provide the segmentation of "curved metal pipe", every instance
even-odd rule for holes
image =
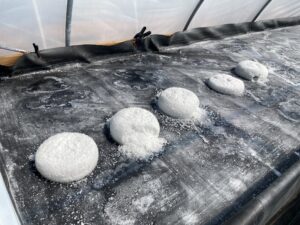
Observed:
[[[270,4],[272,0],[268,0],[258,12],[252,20],[252,22],[255,22],[257,19],[268,5]]]
[[[183,31],[187,30],[192,20],[200,7],[204,1],[205,0],[199,0],[199,1],[193,11],[186,23],[183,29]]]
[[[71,38],[71,28],[72,16],[73,4],[73,0],[68,0],[67,3],[66,18],[65,35],[65,46],[70,46]]]

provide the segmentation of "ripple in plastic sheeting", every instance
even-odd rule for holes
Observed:
[[[44,96],[34,97],[25,100],[23,106],[24,104],[24,108],[32,110],[40,109],[59,108],[71,108],[72,106],[72,101],[74,100],[83,99],[87,97],[85,93],[70,91],[72,90],[63,90],[65,91],[57,92],[52,93],[54,94]]]
[[[279,108],[278,110],[282,116],[288,120],[292,121],[293,122],[300,122],[300,100],[298,99],[293,99],[286,102],[279,104]]]
[[[33,83],[26,88],[26,91],[30,93],[44,93],[61,91],[67,89],[68,87],[61,79],[54,77],[53,77],[47,76],[49,77],[44,77],[44,78]]]

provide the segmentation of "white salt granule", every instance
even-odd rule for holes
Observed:
[[[152,136],[151,135],[147,136],[136,135],[136,139],[123,145],[118,148],[122,152],[130,158],[141,159],[146,159],[152,156],[152,155],[161,151],[162,147],[166,142],[166,140],[165,139]]]
[[[176,87],[172,87],[163,91],[158,95],[158,99],[157,104],[161,111],[170,116],[175,118],[182,119],[192,119],[200,116],[206,112],[203,109],[199,108],[199,100],[196,94],[195,94],[191,91],[184,88]]]
[[[119,150],[128,157],[138,159],[143,159],[147,158],[151,156],[155,153],[160,151],[164,143],[166,142],[165,139],[159,138],[160,127],[158,122],[155,116],[150,112],[144,109],[135,107],[129,107],[131,108],[126,108],[119,111],[110,119],[109,123],[110,133],[114,140],[120,144]]]
[[[235,69],[236,74],[243,78],[248,80],[261,82],[266,80],[268,75],[268,69],[262,64],[261,63],[249,60],[246,60],[239,62],[236,68]]]
[[[229,75],[223,74],[218,74],[213,76],[208,80],[207,85],[214,90],[220,93],[225,94],[239,96],[243,95],[245,89],[244,82],[241,80]]]
[[[151,205],[155,200],[152,195],[148,195],[144,196],[138,199],[132,201],[133,206],[135,206],[139,212],[143,214],[146,213]]]
[[[82,179],[93,171],[97,164],[98,158],[98,149],[96,144],[92,138],[84,134],[80,133],[76,133],[64,132],[52,136],[43,142],[38,149],[35,155],[35,164],[38,171],[46,178],[53,181],[63,183],[75,181]]]

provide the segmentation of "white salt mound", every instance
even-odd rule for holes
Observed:
[[[172,87],[163,91],[159,94],[157,104],[161,111],[170,116],[175,118],[184,119],[190,119],[196,116],[197,113],[199,113],[199,100],[197,96],[191,91],[183,88],[177,87]]]
[[[244,82],[232,76],[224,74],[218,74],[213,76],[208,80],[207,85],[214,90],[220,93],[225,94],[239,96],[243,95],[245,89]]]
[[[155,116],[150,112],[144,109],[135,107],[129,107],[131,108],[126,108],[119,111],[110,119],[109,123],[110,133],[114,140],[120,144],[119,150],[128,157],[138,159],[144,159],[149,157],[155,153],[160,151],[164,143],[166,142],[165,139],[159,138],[160,127],[158,122]]]
[[[119,147],[119,150],[129,158],[138,159],[146,159],[161,151],[162,150],[162,146],[166,143],[166,139],[150,136],[138,136],[137,134],[137,138],[135,141],[129,142]]]
[[[84,134],[80,133],[74,133],[67,132],[61,133],[52,136],[43,142],[38,149],[35,156],[35,164],[38,171],[46,178],[53,181],[63,183],[75,181],[82,179],[93,171],[97,164],[98,158],[98,149],[96,144],[92,138]]]
[[[268,69],[262,64],[261,63],[249,60],[245,60],[240,62],[239,62],[236,68],[235,69],[236,74],[241,77],[245,79],[253,81],[253,80],[258,81],[263,81],[267,79],[268,73]]]

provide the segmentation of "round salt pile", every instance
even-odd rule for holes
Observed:
[[[163,91],[159,94],[157,104],[161,111],[170,116],[175,118],[182,119],[189,119],[194,118],[202,114],[204,114],[204,110],[200,109],[199,106],[199,100],[197,96],[191,91],[184,88],[176,87],[172,87]]]
[[[236,74],[241,77],[245,79],[253,81],[253,80],[258,81],[263,81],[267,79],[268,73],[268,69],[262,64],[261,63],[249,60],[245,60],[240,62],[239,62],[236,68],[235,69]]]
[[[213,76],[208,80],[207,85],[214,90],[220,93],[225,94],[239,96],[243,95],[245,89],[244,82],[232,76],[224,74],[218,74]]]
[[[155,153],[160,151],[164,143],[166,142],[165,139],[159,138],[160,127],[158,122],[155,116],[150,112],[144,109],[136,107],[129,107],[131,108],[126,108],[119,111],[110,119],[109,124],[110,133],[114,140],[120,144],[119,150],[129,158],[141,159],[145,159],[151,156]]]
[[[64,183],[69,182],[80,180],[89,174],[93,171],[97,164],[98,158],[98,149],[96,144],[92,138],[84,134],[80,133],[76,133],[64,132],[52,136],[43,142],[38,149],[35,156],[35,164],[38,171],[46,178],[52,181]]]

